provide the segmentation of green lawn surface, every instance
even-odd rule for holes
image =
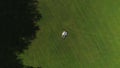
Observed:
[[[19,57],[22,59],[24,65],[27,65],[36,67],[40,66],[43,68],[120,68],[120,0],[39,0],[38,10],[39,10],[42,15],[42,19],[38,22],[39,27],[40,25],[40,29],[37,33],[37,35],[36,39],[34,39],[29,47],[29,49],[24,51]],[[61,39],[61,34],[64,29],[68,31],[68,35],[66,39],[64,40]]]

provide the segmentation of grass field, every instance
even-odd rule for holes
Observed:
[[[41,14],[42,14],[42,18],[39,22],[38,20],[38,24],[40,27],[40,31],[37,32],[37,37],[32,43],[29,47],[29,49],[24,51],[24,53],[20,55],[20,58],[22,58],[24,65],[34,66],[35,67],[40,66],[43,68],[120,68],[120,0],[39,0],[39,4],[38,9],[39,9]],[[68,37],[64,40],[61,39],[61,33],[64,29],[68,31],[69,33]]]

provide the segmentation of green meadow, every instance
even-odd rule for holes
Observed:
[[[19,56],[22,60],[24,65],[26,65],[36,67],[40,66],[43,68],[120,68],[120,0],[39,0],[39,4],[37,7],[40,12],[42,16],[41,20],[37,22],[41,29],[37,32],[36,37],[32,42],[28,49],[26,50]],[[64,30],[68,31],[68,35],[66,39],[65,40],[61,39],[61,34],[63,30]]]

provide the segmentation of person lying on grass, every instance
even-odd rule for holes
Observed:
[[[65,39],[68,34],[68,32],[64,30],[62,33],[62,38]]]

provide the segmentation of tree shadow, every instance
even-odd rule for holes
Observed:
[[[24,49],[27,49],[29,44],[31,43],[31,39],[32,41],[35,37],[36,31],[40,29],[39,28],[36,24],[36,21],[40,20],[41,16],[37,10],[36,7],[38,3],[38,1],[36,0],[1,0],[0,3],[0,63],[1,61],[0,66],[0,68],[34,68],[29,66],[24,67],[24,65],[22,65],[22,63],[20,59],[17,59],[16,51],[18,53],[22,53]]]

